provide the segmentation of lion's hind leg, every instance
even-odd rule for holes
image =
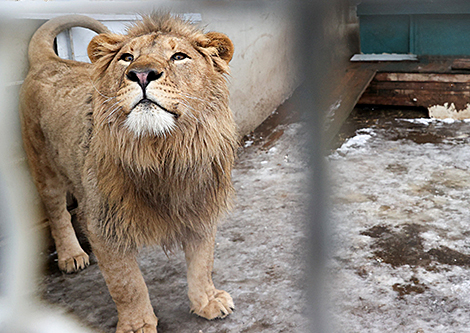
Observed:
[[[89,265],[89,257],[85,251],[81,248],[71,222],[71,217],[69,212],[65,208],[53,213],[48,213],[49,217],[51,232],[55,243],[58,256],[58,263],[60,270],[61,270],[67,273],[72,273],[85,268]]]
[[[39,190],[44,203],[49,221],[52,236],[54,240],[58,257],[59,269],[67,273],[72,273],[82,269],[89,265],[89,257],[81,247],[79,243],[71,221],[71,216],[66,207],[66,194],[65,189],[56,188],[44,188]]]
[[[89,257],[79,244],[75,231],[72,225],[71,216],[66,207],[66,196],[67,190],[64,178],[55,172],[53,166],[48,165],[44,165],[46,159],[35,158],[34,154],[28,149],[31,167],[31,171],[39,193],[43,202],[53,238],[55,243],[58,256],[59,269],[67,273],[71,273],[82,269],[89,265]]]

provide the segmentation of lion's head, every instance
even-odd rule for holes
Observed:
[[[103,110],[102,121],[122,127],[133,133],[135,137],[154,136],[164,136],[177,128],[183,129],[189,123],[192,127],[195,122],[203,121],[211,110],[214,103],[219,104],[221,99],[226,99],[226,90],[223,76],[228,72],[228,64],[233,54],[233,46],[229,38],[220,33],[210,33],[206,34],[183,21],[166,15],[159,15],[145,17],[143,21],[130,28],[127,35],[109,34],[100,34],[93,39],[88,48],[89,57],[97,66],[97,85],[102,101],[106,106]]]

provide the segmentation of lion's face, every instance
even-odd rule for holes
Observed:
[[[198,91],[204,90],[203,78],[207,76],[208,68],[207,63],[199,53],[186,41],[180,38],[161,35],[148,35],[136,38],[122,48],[111,64],[111,71],[119,73],[119,87],[116,93],[116,102],[125,118],[124,125],[137,136],[149,135],[160,135],[171,131],[180,116],[189,116],[197,110],[191,110],[192,98],[198,98]],[[201,115],[192,115],[198,118]]]
[[[101,96],[106,98],[103,102],[105,120],[126,129],[137,137],[150,136],[163,136],[182,124],[203,118],[213,99],[219,97],[206,94],[214,88],[210,85],[217,85],[226,68],[220,68],[221,51],[227,51],[228,38],[222,34],[218,35],[217,44],[214,48],[214,38],[211,39],[204,35],[205,40],[197,41],[174,34],[155,32],[131,38],[119,35],[98,35],[88,47],[92,60],[106,61],[106,68],[102,75],[101,81],[107,84],[96,86]],[[98,54],[97,50],[103,53],[94,60],[93,55]],[[221,39],[225,48],[220,48]],[[219,62],[214,62],[214,57],[219,58]],[[115,46],[112,50],[109,45]]]

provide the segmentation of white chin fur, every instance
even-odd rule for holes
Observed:
[[[125,127],[132,132],[138,137],[147,136],[145,135],[156,136],[164,135],[172,130],[175,125],[175,120],[173,115],[159,108],[157,105],[144,103],[136,106],[127,117],[126,121],[124,123]]]

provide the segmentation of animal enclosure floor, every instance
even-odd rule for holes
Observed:
[[[412,333],[448,332],[457,333],[469,332],[470,310],[470,144],[470,122],[421,118],[419,114],[400,111],[363,110],[353,112],[349,120],[353,130],[337,148],[331,151],[327,162],[331,177],[332,195],[330,228],[332,244],[329,265],[329,292],[332,309],[331,318],[335,324],[331,331],[350,333],[375,332]]]
[[[239,150],[239,157],[232,175],[237,194],[234,209],[220,224],[216,240],[215,259],[213,278],[216,287],[228,291],[234,299],[235,309],[233,314],[222,320],[209,321],[190,314],[187,293],[184,256],[181,252],[167,256],[159,249],[145,249],[140,256],[140,265],[149,289],[151,301],[159,320],[158,333],[175,333],[274,332],[303,332],[307,327],[307,321],[302,314],[304,308],[302,287],[303,269],[303,253],[301,244],[304,240],[303,221],[303,209],[306,198],[306,167],[302,150],[303,126],[297,122],[289,121],[283,124],[276,123],[268,133],[260,131],[250,136]],[[43,281],[42,298],[78,318],[80,322],[98,332],[113,333],[117,322],[117,313],[95,260],[92,265],[79,273],[67,275],[51,269]]]
[[[330,322],[334,333],[439,333],[443,332],[462,333],[469,331],[470,311],[470,122],[430,120],[419,110],[385,110],[355,109],[340,133],[336,146],[324,159],[331,177],[330,230],[327,289],[331,305]],[[159,249],[146,249],[141,256],[141,267],[148,285],[152,303],[160,321],[158,328],[160,333],[289,332],[305,332],[309,327],[303,313],[303,263],[305,235],[303,227],[307,172],[302,145],[305,139],[305,128],[296,118],[284,123],[266,123],[263,129],[247,139],[240,151],[233,177],[237,193],[236,207],[221,224],[218,232],[213,276],[216,286],[231,292],[236,306],[235,312],[225,319],[210,322],[189,314],[189,306],[186,294],[185,265],[182,252],[166,257]],[[99,332],[112,333],[116,324],[117,314],[97,266],[93,264],[82,272],[68,276],[52,270],[43,280],[43,298],[77,317],[83,324]]]

